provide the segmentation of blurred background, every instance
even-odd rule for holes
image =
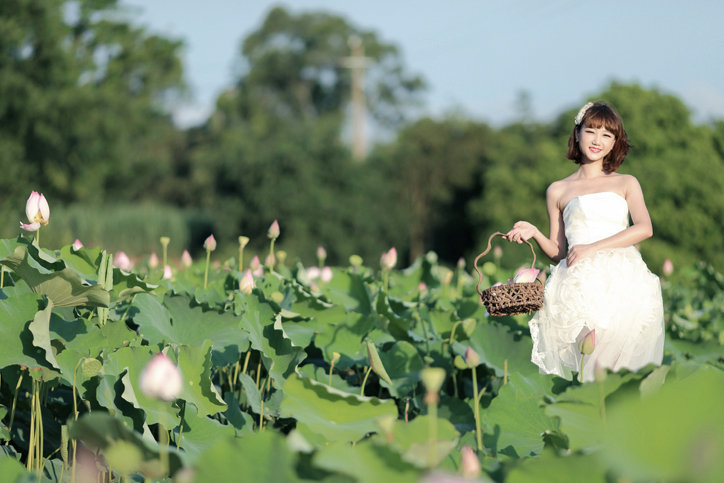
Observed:
[[[277,245],[305,263],[313,263],[317,245],[325,246],[330,264],[342,264],[353,253],[375,266],[382,251],[396,245],[404,264],[431,250],[449,265],[483,251],[488,235],[525,218],[547,231],[544,197],[547,184],[572,172],[576,165],[564,158],[575,112],[588,100],[605,99],[620,112],[634,147],[620,171],[639,177],[654,225],[655,236],[640,249],[654,272],[669,258],[676,266],[700,260],[724,268],[724,76],[721,50],[724,4],[715,1],[590,3],[569,1],[347,2],[300,0],[293,2],[210,0],[206,2],[147,0],[1,0],[0,15],[0,237],[16,238],[30,191],[43,192],[51,205],[50,225],[43,229],[43,247],[58,248],[76,240],[140,259],[160,250],[159,237],[170,236],[169,255],[177,257],[185,249],[198,256],[207,235],[214,233],[222,253],[234,255],[240,234],[251,238],[249,250],[265,251],[267,227],[277,218],[282,231]],[[504,246],[504,259],[515,264],[531,255],[518,246]]]

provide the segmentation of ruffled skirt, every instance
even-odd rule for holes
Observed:
[[[635,246],[600,251],[569,268],[565,260],[552,267],[544,292],[544,306],[529,322],[533,345],[531,360],[539,367],[541,373],[555,374],[570,379],[573,371],[580,372],[581,355],[578,343],[589,331],[595,329],[595,347],[593,353],[584,357],[583,381],[594,380],[594,369],[596,365],[616,371],[622,368],[636,370],[650,363],[661,364],[664,344],[664,316],[659,278],[650,272]]]

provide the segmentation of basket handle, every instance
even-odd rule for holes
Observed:
[[[480,288],[483,281],[483,276],[482,272],[478,269],[478,260],[484,256],[490,251],[491,247],[492,239],[497,236],[504,236],[505,234],[501,232],[495,232],[490,236],[488,240],[487,247],[484,252],[480,254],[475,258],[474,263],[474,267],[478,275],[479,279],[476,288],[476,290],[481,298],[483,296],[482,292]],[[531,268],[534,268],[536,257],[534,249],[532,245],[528,240],[524,240],[526,244],[530,247],[533,256],[533,260],[531,264]]]

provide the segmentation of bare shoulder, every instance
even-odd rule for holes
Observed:
[[[641,188],[638,180],[635,176],[628,174],[617,174],[617,184],[620,188],[627,198],[629,194],[637,195],[641,193]]]
[[[560,208],[560,203],[561,199],[566,191],[568,183],[566,178],[562,180],[556,181],[549,185],[546,191],[546,199],[549,206],[552,204]]]

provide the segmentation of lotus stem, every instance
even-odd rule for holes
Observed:
[[[438,440],[437,429],[438,405],[439,396],[437,392],[430,391],[426,394],[425,401],[427,403],[428,409],[429,426],[428,429],[428,467],[432,468],[435,466],[437,458],[437,438]]]
[[[472,366],[472,378],[474,397],[474,409],[475,427],[476,439],[477,447],[478,451],[482,451],[482,440],[480,419],[479,404],[478,388],[476,371],[476,367]]]
[[[205,273],[204,274],[204,289],[206,289],[207,288],[208,276],[210,262],[211,250],[207,250],[206,253]]]
[[[364,391],[367,380],[370,373],[372,369],[372,366],[369,366],[366,371],[361,387],[360,394],[362,396],[364,396]]]
[[[8,432],[11,433],[15,414],[17,398],[17,394],[21,385],[23,377],[22,371],[16,385],[11,411],[11,415],[8,427]],[[9,443],[9,439],[5,444],[7,446]]]

